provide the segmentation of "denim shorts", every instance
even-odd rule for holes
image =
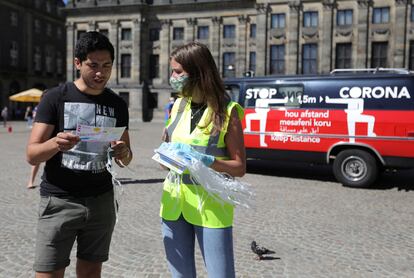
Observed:
[[[52,272],[67,267],[70,263],[70,254],[75,241],[77,242],[77,258],[92,262],[103,262],[108,260],[109,248],[116,219],[114,200],[114,194],[112,190],[98,196],[74,198],[75,197],[62,198],[51,196],[45,197],[41,197],[39,208],[39,215],[37,231],[34,270],[38,272]]]

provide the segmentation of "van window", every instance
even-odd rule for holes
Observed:
[[[251,85],[247,86],[244,95],[245,99],[244,104],[246,108],[251,107],[259,107],[263,108],[268,107],[282,107],[297,108],[301,106],[303,95],[303,84],[285,84],[265,85],[259,84],[261,85]]]
[[[295,84],[291,85],[284,85],[279,87],[279,91],[283,96],[288,98],[287,102],[284,106],[288,107],[297,108],[301,106],[303,95],[303,86],[299,85],[293,85]]]
[[[240,89],[238,85],[227,85],[226,84],[225,89],[227,93],[231,98],[231,100],[235,102],[239,102]]]

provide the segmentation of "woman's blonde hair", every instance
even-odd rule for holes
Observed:
[[[190,97],[195,90],[198,90],[202,94],[213,113],[209,122],[213,121],[213,131],[220,131],[223,127],[224,122],[226,118],[226,108],[230,98],[225,90],[224,84],[221,78],[215,62],[208,47],[198,42],[190,42],[174,50],[171,54],[170,59],[173,59],[182,66],[189,76],[188,80],[184,86],[181,95],[184,97]]]

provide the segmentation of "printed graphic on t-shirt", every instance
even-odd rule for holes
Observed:
[[[67,132],[75,132],[77,124],[102,127],[116,127],[115,108],[103,105],[86,103],[70,103],[66,102],[64,108],[64,130]],[[76,146],[62,155],[62,166],[74,170],[83,170],[92,171],[96,173],[104,171],[107,158],[107,150],[110,144],[102,142],[79,142]]]

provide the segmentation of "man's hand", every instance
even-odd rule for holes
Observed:
[[[65,132],[60,132],[56,135],[55,140],[55,142],[59,151],[64,152],[74,147],[80,140],[79,136],[75,135],[71,133]]]
[[[116,163],[121,167],[123,167],[129,164],[132,159],[132,153],[130,149],[124,141],[114,141],[112,142],[111,143],[111,147],[113,150],[113,154],[112,154],[114,158]]]

